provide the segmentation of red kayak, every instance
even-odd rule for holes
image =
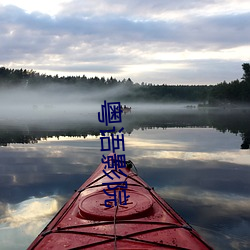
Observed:
[[[76,191],[72,197],[63,207],[33,242],[28,249],[114,249],[144,249],[190,249],[194,250],[203,249],[212,249],[189,224],[174,211],[172,207],[168,204],[132,170],[133,166],[132,162],[128,161],[125,167],[119,169],[122,171],[108,171],[107,164],[111,160],[107,157],[107,162],[101,163],[97,169],[87,181]]]

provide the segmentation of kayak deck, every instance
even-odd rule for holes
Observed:
[[[183,219],[149,186],[128,166],[122,169],[123,174],[117,170],[113,176],[112,183],[117,182],[126,182],[126,202],[115,205],[116,201],[104,201],[108,199],[111,200],[112,196],[107,196],[104,191],[111,193],[103,183],[110,183],[111,170],[106,176],[103,171],[105,163],[101,163],[97,169],[89,179],[76,191],[72,197],[38,236],[28,249],[101,249],[154,249],[212,249],[207,243],[203,241],[197,232]],[[118,185],[118,189],[122,192],[124,188]]]

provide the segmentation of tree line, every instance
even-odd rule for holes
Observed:
[[[60,77],[57,75],[54,76],[45,74],[41,74],[33,70],[19,69],[11,69],[3,67],[0,67],[0,87],[13,87],[36,88],[53,84],[61,84],[79,88],[85,91],[97,89],[99,90],[112,89],[115,87],[119,87],[126,91],[122,91],[115,97],[122,101],[148,101],[159,102],[182,101],[201,102],[215,106],[228,103],[250,103],[250,64],[247,63],[242,64],[243,74],[242,78],[228,82],[224,81],[215,85],[169,85],[165,84],[159,85],[154,85],[150,83],[134,83],[130,78],[121,80],[111,77],[106,79],[103,77],[91,77],[89,78],[84,75],[80,76],[64,76]]]
[[[249,63],[246,63],[242,64],[243,73],[241,80],[235,80],[228,83],[225,81],[221,83],[214,86],[211,90],[211,92],[209,96],[209,103],[212,104],[219,104],[223,102],[226,103],[250,103],[250,65]]]
[[[170,112],[166,111],[156,112],[138,112],[135,114],[125,115],[123,116],[121,126],[124,127],[123,133],[130,134],[139,129],[145,130],[155,128],[163,128],[161,129],[174,128],[207,127],[216,129],[223,133],[228,132],[241,136],[242,140],[238,147],[244,149],[249,149],[250,141],[250,130],[249,126],[250,122],[250,110],[242,110],[238,111],[232,110],[216,112],[209,110],[206,112],[188,112],[185,110],[178,112]],[[87,120],[84,122],[75,123],[75,121],[67,122],[66,126],[59,121],[51,120],[46,123],[43,123],[41,128],[38,124],[35,126],[26,122],[25,126],[15,125],[10,123],[0,124],[0,146],[7,146],[14,143],[36,143],[40,140],[55,137],[59,138],[60,136],[77,137],[86,137],[89,135],[96,136],[100,136],[100,130],[107,130],[106,126],[97,120]],[[47,124],[47,129],[39,129],[44,128],[44,124]]]

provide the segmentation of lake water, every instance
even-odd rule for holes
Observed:
[[[151,186],[188,222],[205,238],[208,243],[216,249],[250,249],[250,152],[249,148],[250,136],[250,110],[231,110],[227,109],[211,110],[188,109],[183,106],[162,106],[148,107],[134,105],[131,113],[122,116],[122,124],[115,124],[116,129],[124,127],[125,135],[125,149],[126,159],[132,160],[136,166],[141,177]],[[43,114],[43,109],[35,107],[36,116],[5,117],[0,120],[0,237],[1,249],[25,249],[79,186],[87,179],[100,163],[102,156],[99,134],[106,127],[98,122],[97,112],[76,113],[65,110],[59,115],[52,110]]]

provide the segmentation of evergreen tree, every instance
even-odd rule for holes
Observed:
[[[244,72],[243,77],[242,76],[243,81],[248,82],[250,82],[250,64],[249,63],[245,63],[241,65],[243,66],[242,67]]]

